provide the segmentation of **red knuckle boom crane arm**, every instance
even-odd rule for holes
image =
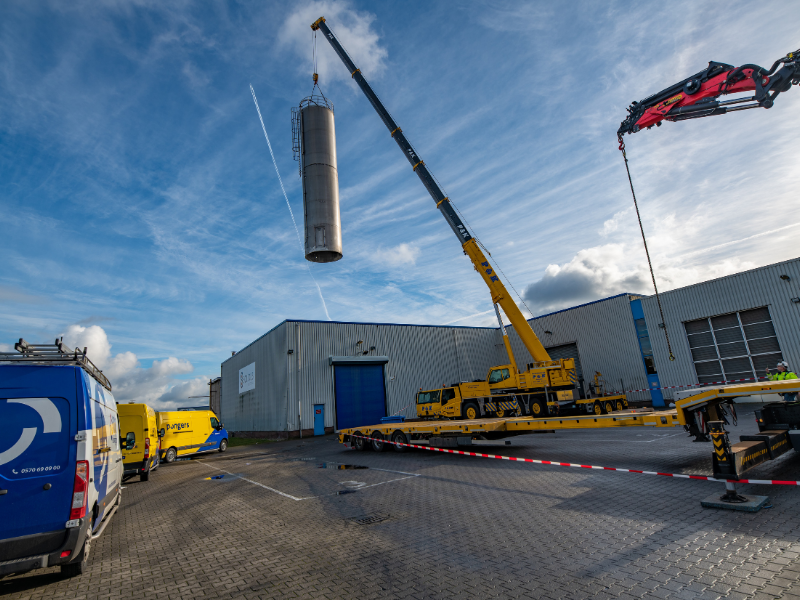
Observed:
[[[711,61],[706,69],[639,102],[633,102],[628,109],[628,116],[621,124],[617,134],[620,139],[624,134],[637,132],[644,128],[661,125],[662,120],[677,121],[716,115],[759,107],[771,108],[777,95],[789,90],[791,86],[800,84],[800,49],[776,61],[769,70],[749,63],[736,68],[731,65]],[[754,96],[718,101],[719,96],[755,90]]]

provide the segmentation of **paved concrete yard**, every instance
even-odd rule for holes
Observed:
[[[743,492],[771,496],[774,507],[754,514],[700,508],[700,499],[723,490],[723,484],[515,463],[426,452],[357,453],[329,437],[239,448],[160,468],[147,483],[128,482],[119,514],[92,550],[88,575],[64,581],[54,568],[0,581],[0,594],[13,598],[187,598],[634,598],[800,598],[800,488],[741,486]],[[492,452],[525,457],[674,472],[710,474],[711,445],[692,443],[681,430],[632,429],[528,435]],[[752,477],[800,480],[800,454],[792,452],[753,471]],[[733,434],[756,431],[751,407],[739,406],[740,424]],[[369,469],[318,468],[322,462],[364,465]],[[386,518],[378,523],[358,524],[362,517]]]

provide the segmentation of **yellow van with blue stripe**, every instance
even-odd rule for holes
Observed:
[[[158,443],[159,443],[156,412],[146,404],[130,402],[126,404],[118,404],[123,465],[123,480],[139,475],[141,481],[148,481],[150,472],[156,469],[159,463]]]
[[[223,453],[228,447],[228,433],[213,411],[209,410],[177,410],[179,411],[157,412],[158,429],[161,442],[161,461],[172,464],[177,458],[187,457],[195,454],[217,450]]]

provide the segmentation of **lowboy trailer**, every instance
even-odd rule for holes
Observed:
[[[603,415],[532,417],[490,418],[463,420],[408,420],[388,417],[397,421],[339,430],[339,441],[361,451],[367,450],[384,451],[391,449],[402,452],[409,449],[399,444],[410,444],[441,448],[451,448],[474,445],[483,441],[496,441],[533,433],[553,433],[557,430],[617,428],[622,427],[682,427],[696,441],[713,442],[712,458],[714,478],[730,480],[740,480],[744,472],[763,462],[777,458],[792,448],[800,452],[800,401],[768,403],[756,412],[757,432],[741,436],[739,443],[731,443],[725,428],[729,417],[736,421],[734,398],[765,394],[790,394],[800,392],[800,379],[699,388],[681,392],[674,409],[657,411],[637,409]]]

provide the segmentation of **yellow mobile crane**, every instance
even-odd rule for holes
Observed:
[[[516,413],[527,413],[530,406],[544,408],[549,400],[561,392],[560,399],[577,398],[577,376],[574,359],[562,359],[552,360],[504,285],[476,239],[470,233],[453,206],[399,127],[327,25],[323,16],[311,25],[312,30],[322,32],[374,108],[436,204],[437,208],[458,238],[464,252],[489,288],[511,364],[492,367],[485,383],[453,384],[461,389],[453,399],[452,416],[474,418],[486,413],[498,414],[499,403],[503,401],[508,408],[517,407]],[[524,370],[518,369],[498,307],[502,309],[533,359]],[[492,395],[513,392],[512,397],[493,403]],[[535,396],[542,396],[538,403]],[[486,402],[476,402],[482,398]]]

